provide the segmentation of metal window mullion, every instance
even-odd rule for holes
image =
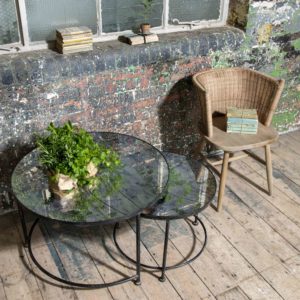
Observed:
[[[27,18],[27,14],[26,9],[25,0],[16,0],[17,9],[18,11],[19,21],[21,40],[24,47],[29,47],[30,42],[28,25]]]
[[[163,0],[163,29],[167,29],[168,28],[169,12],[169,0]]]
[[[96,0],[97,2],[97,28],[98,36],[102,35],[103,28],[102,23],[102,5],[101,1],[103,0]]]
[[[220,11],[220,20],[222,23],[222,25],[225,25],[227,21],[229,9],[229,0],[221,0]]]

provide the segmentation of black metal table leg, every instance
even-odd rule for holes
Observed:
[[[159,277],[159,281],[164,281],[165,276],[164,274],[166,270],[175,269],[186,265],[189,264],[199,257],[202,253],[206,246],[207,240],[207,232],[204,224],[198,216],[194,215],[194,220],[192,221],[187,219],[183,219],[187,222],[191,222],[192,224],[195,222],[202,227],[204,235],[204,240],[201,247],[198,251],[192,258],[188,259],[186,259],[182,262],[175,265],[169,266],[168,267],[166,263],[167,257],[167,251],[169,235],[169,225],[170,219],[166,220],[165,242],[164,242],[163,265],[161,266],[154,266],[142,263],[139,261],[138,265],[141,267],[162,271],[161,277]],[[135,264],[137,264],[137,260],[132,258],[126,254],[120,246],[117,240],[117,231],[118,227],[116,224],[114,227],[113,234],[113,238],[116,246],[120,253],[130,261]],[[137,239],[139,235],[137,228]]]
[[[114,281],[106,283],[93,283],[89,284],[77,282],[72,281],[68,279],[64,279],[55,275],[51,273],[42,266],[37,260],[34,255],[31,242],[32,237],[34,230],[39,222],[39,218],[37,218],[34,222],[29,231],[28,238],[28,250],[30,257],[33,262],[44,274],[53,279],[64,284],[81,288],[88,288],[92,289],[108,287],[114,286],[120,284],[131,281],[137,282],[137,284],[140,283],[140,260],[139,258],[139,263],[137,263],[137,267],[139,264],[139,269],[137,269],[137,274],[132,276],[130,276]],[[140,257],[140,249],[138,246],[137,251],[137,257],[141,258]],[[140,238],[139,236],[139,240],[140,242]]]
[[[161,277],[158,279],[162,282],[164,282],[166,280],[165,276],[166,264],[167,256],[167,252],[169,236],[169,220],[166,220],[165,235],[164,246],[163,255],[162,270]]]
[[[194,221],[191,223],[195,226],[197,226],[199,224],[198,219],[198,218],[195,214],[194,217]]]
[[[140,215],[136,216],[136,273],[137,279],[136,277],[135,283],[136,285],[140,285],[141,284],[140,275],[141,268],[140,255],[140,245],[141,241],[140,236]]]
[[[29,237],[27,229],[26,224],[24,213],[24,211],[22,207],[19,203],[17,203],[18,209],[18,211],[22,227],[24,241],[23,242],[24,247],[28,248],[28,243]]]

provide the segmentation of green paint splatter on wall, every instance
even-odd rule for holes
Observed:
[[[287,130],[290,126],[296,123],[297,117],[299,114],[299,112],[293,111],[283,111],[285,112],[280,112],[276,114],[273,116],[272,125],[279,129],[283,130]]]
[[[296,50],[300,50],[300,37],[299,39],[295,39],[297,40],[292,41],[292,44],[295,49]]]
[[[128,67],[128,70],[133,73],[135,72],[136,68],[136,67],[132,65]]]

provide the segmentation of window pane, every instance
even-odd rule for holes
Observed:
[[[103,32],[115,32],[127,30],[134,30],[139,27],[140,24],[146,22],[150,23],[152,27],[156,27],[161,26],[162,22],[163,0],[102,0],[102,22]],[[144,9],[143,3],[149,3],[149,9]]]
[[[17,42],[19,41],[18,23],[17,20],[16,9],[14,0],[0,0],[0,44],[7,44]]]
[[[170,0],[169,3],[170,8],[169,17],[169,24],[175,24],[179,21],[180,22],[186,22],[208,20],[217,20],[220,15],[220,0]]]
[[[26,2],[27,17],[28,21],[29,33],[31,41],[55,40],[55,29],[64,27],[77,26],[87,26],[92,29],[93,33],[97,33],[97,17],[96,0],[25,0]]]

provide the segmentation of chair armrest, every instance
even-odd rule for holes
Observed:
[[[273,100],[270,106],[268,115],[264,124],[266,126],[270,126],[272,121],[273,116],[274,114],[280,98],[284,87],[285,81],[284,79],[280,79],[276,81],[277,87],[273,97]]]
[[[209,137],[212,137],[213,133],[213,126],[212,119],[211,104],[209,100],[209,95],[206,90],[203,86],[197,79],[197,77],[198,73],[192,77],[196,93],[195,91],[195,93],[199,102],[200,106],[200,114],[201,112],[200,122],[201,126],[200,131],[205,135]]]

